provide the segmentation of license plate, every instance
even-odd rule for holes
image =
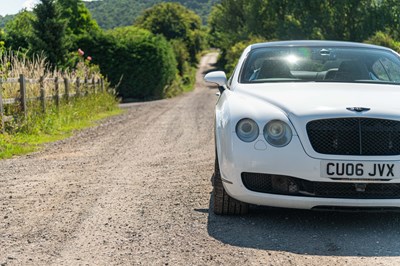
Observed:
[[[355,162],[333,161],[321,161],[321,177],[336,178],[348,178],[377,179],[389,179],[398,178],[400,174],[399,163],[395,162]]]

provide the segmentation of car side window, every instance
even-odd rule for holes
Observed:
[[[373,73],[376,78],[383,81],[400,81],[400,66],[393,62],[387,58],[382,57],[377,60],[372,66]]]

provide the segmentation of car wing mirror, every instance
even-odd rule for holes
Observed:
[[[221,71],[214,71],[209,73],[204,76],[204,80],[207,82],[214,83],[221,87],[225,86],[227,84],[227,80],[225,72]]]

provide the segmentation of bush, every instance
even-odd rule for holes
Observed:
[[[400,42],[395,41],[390,34],[380,31],[379,31],[375,33],[375,34],[365,41],[366,43],[378,45],[387,47],[392,49],[396,51],[396,52],[400,52]]]
[[[104,34],[83,37],[79,42],[83,49],[92,55],[93,62],[99,65],[102,73],[107,76],[112,86],[116,86],[117,91],[120,96],[125,99],[149,100],[163,98],[167,89],[175,79],[177,71],[177,64],[172,46],[168,43],[164,37],[155,35],[146,30],[133,27],[124,27],[115,29]]]

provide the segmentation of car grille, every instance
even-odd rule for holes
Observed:
[[[249,190],[262,193],[297,196],[308,197],[335,198],[366,199],[395,199],[400,198],[400,184],[386,183],[367,183],[323,182],[315,182],[287,176],[253,173],[245,172],[241,174],[243,185]]]
[[[310,142],[315,151],[322,154],[343,155],[365,155],[369,156],[380,155],[400,155],[400,122],[391,120],[364,118],[341,118],[339,119],[329,119],[312,121],[307,124],[307,131]]]

